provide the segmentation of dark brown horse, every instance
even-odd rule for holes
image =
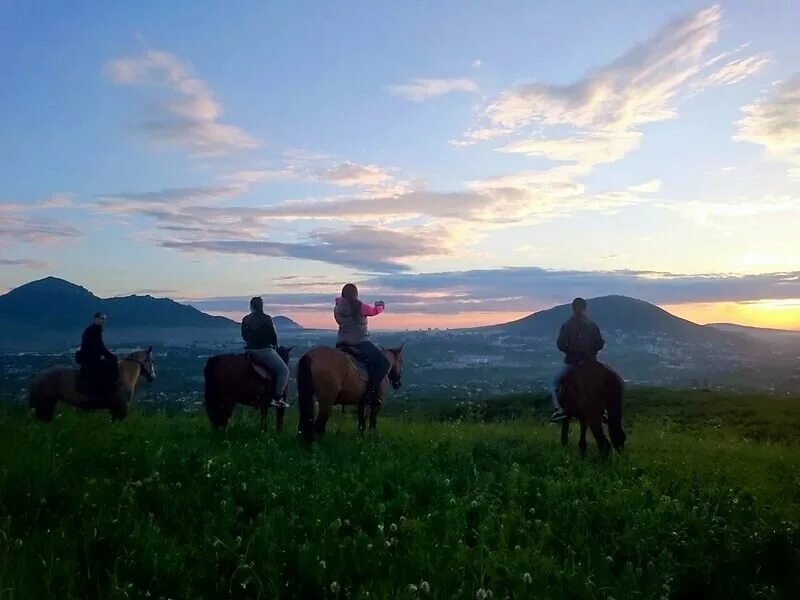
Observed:
[[[28,401],[29,407],[34,409],[37,419],[48,422],[53,419],[56,404],[60,401],[82,409],[108,409],[114,420],[125,419],[127,415],[127,402],[133,398],[136,386],[141,374],[151,383],[156,376],[151,347],[146,350],[138,350],[119,360],[119,368],[120,378],[115,392],[104,401],[94,401],[84,394],[76,390],[78,369],[73,367],[59,367],[50,369],[38,375],[30,385]]]
[[[618,374],[602,363],[594,362],[578,366],[568,375],[559,387],[559,395],[560,401],[568,417],[562,424],[561,441],[562,445],[567,445],[570,417],[580,420],[581,430],[579,446],[582,457],[586,454],[586,434],[587,426],[591,429],[603,458],[607,458],[612,445],[619,452],[623,451],[626,435],[622,427],[622,400],[624,385]],[[608,429],[611,442],[606,438],[602,425],[604,413],[608,415]]]
[[[208,359],[204,369],[205,383],[205,406],[209,418],[214,428],[225,428],[237,403],[260,409],[262,430],[266,428],[267,416],[270,405],[270,394],[273,384],[271,376],[267,373],[267,379],[256,372],[251,361],[246,354],[226,354],[213,356]],[[282,432],[285,409],[279,406],[276,410],[276,430]],[[289,365],[289,357],[292,347],[278,346],[277,351],[285,363]],[[285,400],[289,385],[283,394]]]
[[[297,376],[298,404],[300,411],[299,431],[308,443],[312,442],[315,434],[323,435],[334,405],[353,405],[358,407],[358,416],[359,430],[363,432],[365,428],[366,413],[365,396],[367,381],[366,374],[361,371],[354,357],[340,350],[329,347],[315,347],[302,356],[299,363]],[[381,349],[392,366],[387,378],[395,390],[402,385],[403,358],[402,347],[395,349]],[[375,429],[377,419],[387,387],[387,381],[383,380],[379,390],[379,401],[370,407],[369,425],[371,429]],[[318,415],[314,416],[314,399],[318,402]]]

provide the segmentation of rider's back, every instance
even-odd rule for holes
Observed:
[[[248,349],[256,349],[275,348],[277,345],[277,336],[272,318],[268,315],[262,312],[254,312],[245,316],[242,322],[242,336],[246,342]]]
[[[367,322],[367,318],[361,311],[360,301],[351,302],[343,298],[338,298],[335,305],[334,312],[334,317],[339,327],[337,338],[337,345],[341,344],[354,346],[370,339]]]
[[[572,365],[596,360],[596,355],[604,346],[604,341],[597,325],[584,315],[574,315],[563,324],[560,331],[557,344],[559,349],[565,353],[565,363]]]

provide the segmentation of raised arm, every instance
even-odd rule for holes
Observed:
[[[376,303],[373,307],[365,303],[361,303],[361,310],[362,316],[369,317],[375,316],[381,314],[385,309],[384,303]]]

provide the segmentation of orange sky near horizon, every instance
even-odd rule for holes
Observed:
[[[754,302],[724,302],[702,303],[661,304],[662,308],[675,315],[700,324],[724,322],[756,327],[793,330],[800,330],[800,299],[794,300],[765,300]],[[439,328],[461,328],[505,323],[526,316],[529,312],[480,312],[460,313],[447,315],[439,314],[411,313],[394,314],[390,310],[371,321],[371,328],[377,330],[395,330]],[[306,328],[332,329],[336,327],[330,312],[308,312],[293,316],[290,311],[288,315]],[[223,313],[212,313],[240,321],[244,313]]]

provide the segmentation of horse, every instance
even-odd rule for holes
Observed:
[[[98,403],[82,392],[76,390],[79,369],[72,367],[58,367],[52,368],[36,376],[29,387],[28,404],[40,421],[49,422],[53,420],[56,403],[60,401],[85,410],[103,409],[108,408],[114,421],[127,418],[127,402],[133,399],[138,380],[142,374],[149,383],[155,379],[155,369],[151,346],[146,350],[138,350],[119,360],[119,379],[115,392],[103,403]]]
[[[262,430],[266,429],[267,417],[270,404],[269,394],[273,385],[271,374],[257,362],[258,368],[263,371],[263,375],[256,372],[253,362],[246,354],[215,355],[208,359],[204,368],[205,384],[205,406],[208,417],[214,427],[218,429],[226,428],[236,403],[242,404],[260,409]],[[283,430],[285,407],[278,407],[276,413],[276,428],[279,433]],[[279,346],[276,351],[288,366],[291,347]],[[286,389],[282,396],[286,398]]]
[[[626,438],[622,425],[622,400],[624,384],[619,375],[604,364],[597,362],[592,362],[579,365],[570,373],[559,386],[559,398],[568,418],[562,422],[561,441],[563,446],[567,446],[570,419],[575,418],[580,421],[581,429],[579,444],[581,455],[585,456],[587,447],[586,438],[587,425],[591,430],[596,441],[601,455],[604,459],[608,457],[612,445],[620,454],[623,450]],[[604,410],[608,416],[608,429],[611,442],[606,438],[602,424]]]
[[[321,346],[309,350],[300,359],[297,378],[298,403],[300,411],[299,430],[307,443],[312,443],[315,434],[323,436],[334,404],[358,406],[358,426],[361,433],[365,431],[365,396],[367,384],[367,376],[360,368],[355,357],[341,350],[329,347]],[[402,354],[403,346],[393,349],[381,349],[391,366],[387,379],[396,391],[402,384],[403,359]],[[375,427],[387,386],[385,378],[379,387],[378,400],[370,407],[369,424],[371,430]],[[314,417],[314,399],[318,401],[318,415]]]

